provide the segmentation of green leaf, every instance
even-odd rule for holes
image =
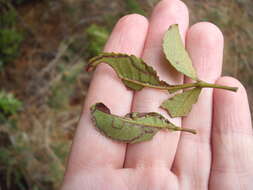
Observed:
[[[177,24],[170,26],[170,27],[166,33],[163,40],[163,49],[166,58],[173,67],[178,71],[191,78],[195,80],[197,80],[197,75],[195,70],[192,64],[192,62],[185,48],[180,35],[178,25]]]
[[[6,91],[1,90],[0,93],[0,115],[2,114],[6,116],[10,115],[14,115],[15,114],[20,110],[22,106],[22,102],[15,98],[13,94],[5,92]]]
[[[109,109],[102,103],[97,103],[91,107],[91,111],[92,119],[96,128],[106,136],[112,139],[128,143],[136,143],[144,141],[151,140],[158,131],[162,129],[166,129],[178,131],[185,131],[190,132],[195,134],[197,132],[191,129],[186,129],[178,127],[171,123],[165,118],[161,115],[153,112],[149,113],[139,113],[135,112],[127,114],[124,118],[116,115],[111,114]]]
[[[5,29],[0,27],[0,58],[4,65],[5,64],[12,62],[20,53],[20,46],[23,39],[23,37],[21,33],[14,29]]]
[[[141,59],[133,55],[130,55],[118,53],[101,53],[100,55],[93,58],[89,61],[89,64],[87,68],[88,71],[96,69],[94,68],[101,63],[106,63],[112,67],[119,77],[127,87],[133,90],[138,90],[136,91],[143,89],[144,87],[159,88],[165,88],[171,86],[165,82],[160,80],[156,72],[153,68],[149,66]]]
[[[184,92],[180,94],[178,94],[169,99],[164,101],[161,106],[161,108],[165,109],[173,119],[175,117],[180,117],[188,115],[192,108],[192,105],[196,103],[198,99],[199,95],[201,91],[201,88],[195,88]]]

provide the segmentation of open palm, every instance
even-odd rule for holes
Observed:
[[[194,128],[198,130],[198,135],[176,132],[161,131],[150,141],[130,145],[114,141],[103,136],[93,126],[90,118],[89,107],[96,102],[103,102],[111,109],[113,114],[122,115],[131,112],[158,112],[167,117],[169,116],[158,106],[170,95],[165,91],[146,88],[138,92],[133,92],[125,87],[110,67],[104,64],[98,67],[93,77],[85,103],[83,112],[76,132],[68,165],[63,183],[62,190],[189,190],[204,190],[208,189],[215,190],[248,190],[253,189],[253,140],[250,113],[245,90],[237,80],[227,77],[220,77],[222,67],[223,47],[223,35],[217,27],[210,23],[198,23],[188,28],[189,17],[187,8],[180,0],[163,0],[155,8],[149,21],[140,15],[128,15],[119,20],[106,44],[105,51],[110,52],[120,52],[135,55],[144,59],[146,63],[152,65],[158,72],[160,78],[171,84],[187,83],[191,82],[173,69],[168,67],[162,54],[162,38],[165,32],[171,24],[179,24],[180,32],[200,79],[210,82],[239,87],[238,93],[221,90],[204,89],[198,101],[189,115],[183,118],[170,119],[173,123],[186,128]]]

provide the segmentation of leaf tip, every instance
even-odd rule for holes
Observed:
[[[88,73],[89,72],[93,71],[94,67],[93,63],[95,58],[97,57],[94,57],[88,60],[88,64],[85,69]]]
[[[92,105],[90,109],[92,113],[97,110],[101,111],[102,112],[110,114],[110,109],[102,103],[100,102],[98,103],[97,103],[93,105]]]
[[[88,64],[86,68],[86,71],[89,72],[94,70],[94,67],[95,69],[97,65],[101,63],[101,59],[105,56],[106,56],[111,53],[107,53],[103,52],[98,55],[89,59],[88,62]]]
[[[187,132],[188,132],[195,135],[197,134],[197,130],[193,129],[188,129]]]
[[[198,132],[194,129],[186,128],[181,128],[180,131],[185,132],[186,132],[196,135],[197,133]]]
[[[235,92],[237,92],[239,88],[237,87],[232,87],[231,90]]]
[[[93,69],[93,68],[90,64],[88,65],[87,65],[85,69],[87,72],[91,72]]]
[[[169,27],[171,28],[175,27],[179,27],[179,24],[177,23],[173,24]]]

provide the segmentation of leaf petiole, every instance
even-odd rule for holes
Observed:
[[[175,85],[168,87],[167,88],[168,91],[172,91],[175,92],[175,91],[184,89],[196,87],[199,88],[214,88],[223,89],[236,92],[239,89],[236,87],[232,87],[228,86],[220,85],[209,83],[202,81],[198,81],[194,83],[188,83],[179,85]]]
[[[195,129],[185,128],[177,127],[173,127],[175,128],[170,128],[174,131],[181,131],[188,132],[193,134],[197,134],[197,131]]]
[[[198,81],[194,83],[189,83],[177,85],[159,86],[153,85],[146,83],[141,82],[134,80],[133,80],[126,78],[122,78],[122,80],[123,80],[137,84],[147,87],[152,88],[163,90],[167,90],[171,92],[177,92],[175,91],[179,90],[196,87],[201,88],[215,88],[228,90],[236,92],[238,89],[237,87],[233,87],[220,85],[209,83],[204,82],[202,81]]]

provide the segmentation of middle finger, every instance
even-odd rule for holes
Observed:
[[[165,32],[171,24],[179,24],[180,31],[183,41],[184,41],[189,19],[187,7],[180,0],[162,0],[155,8],[151,17],[150,22],[149,30],[146,43],[144,49],[143,58],[146,63],[154,67],[161,79],[171,84],[178,84],[183,82],[183,78],[181,74],[179,74],[171,67],[166,64],[162,51],[162,39]],[[126,168],[147,167],[161,167],[165,166],[170,168],[173,162],[180,134],[179,132],[175,132],[161,131],[154,137],[152,141],[144,142],[132,145],[128,145],[127,150],[124,167]],[[163,114],[165,117],[169,117],[164,111],[159,108],[160,104],[169,96],[168,92],[149,88],[146,88],[141,91],[136,93],[134,96],[132,111],[139,112],[157,112]],[[181,124],[181,119],[177,118],[172,120],[173,123],[180,126]]]

